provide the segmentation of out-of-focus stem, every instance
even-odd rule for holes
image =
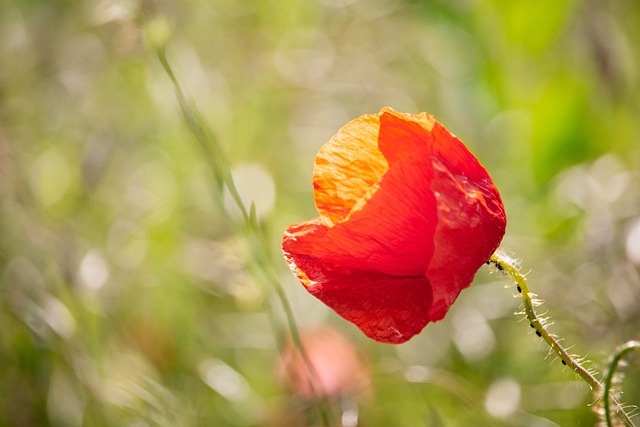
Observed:
[[[205,158],[213,173],[218,197],[221,201],[225,188],[229,193],[234,203],[242,214],[242,229],[249,244],[252,258],[255,264],[254,268],[249,267],[252,273],[273,290],[281,304],[285,314],[288,330],[292,341],[305,362],[312,392],[316,398],[318,415],[323,426],[330,426],[331,422],[325,399],[317,390],[317,375],[303,346],[291,305],[269,260],[269,252],[264,231],[257,222],[253,210],[247,209],[239,194],[222,150],[217,140],[196,106],[188,100],[168,60],[164,46],[156,50],[157,56],[165,72],[174,86],[178,103],[187,126],[203,150]],[[223,209],[228,218],[230,213]]]

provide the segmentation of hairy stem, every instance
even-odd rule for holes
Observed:
[[[626,427],[635,427],[629,416],[622,408],[615,398],[616,397],[610,395],[610,390],[603,385],[589,370],[582,365],[578,359],[570,355],[567,351],[560,343],[557,338],[548,331],[541,320],[537,315],[534,308],[534,300],[524,275],[520,273],[519,269],[512,260],[498,253],[494,253],[487,262],[493,264],[499,269],[507,273],[516,281],[518,291],[521,295],[526,316],[529,321],[530,325],[535,331],[537,336],[543,339],[560,359],[562,363],[568,367],[586,382],[590,385],[593,391],[596,396],[601,396],[605,393],[607,404],[610,400],[616,404],[617,409],[616,414]]]
[[[498,269],[504,271],[517,281],[518,290],[522,296],[525,313],[530,323],[530,326],[535,330],[537,335],[543,339],[560,358],[562,362],[576,373],[591,386],[594,392],[601,393],[603,385],[585,368],[567,352],[554,336],[549,333],[540,320],[535,312],[533,301],[528,285],[525,278],[514,264],[497,254],[493,254],[490,259],[490,262],[496,265]]]

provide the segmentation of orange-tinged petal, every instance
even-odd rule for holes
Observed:
[[[315,160],[313,175],[314,197],[316,206],[321,217],[326,225],[336,224],[346,219],[354,206],[362,199],[367,197],[370,190],[382,176],[388,167],[387,161],[378,148],[379,115],[363,115],[347,124],[321,148]]]

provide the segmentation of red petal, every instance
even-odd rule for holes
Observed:
[[[435,121],[432,116],[425,113],[418,115],[412,115],[400,113],[388,108],[382,110],[380,118],[380,130],[378,140],[379,148],[386,158],[390,167],[396,162],[407,157],[412,155],[421,150],[430,149],[432,137],[430,131]]]
[[[434,302],[431,314],[434,319],[442,319],[461,290],[469,286],[476,272],[497,248],[505,232],[506,218],[503,205],[499,194],[487,172],[460,140],[453,136],[438,123],[434,127],[434,177],[432,189],[436,195],[438,203],[438,223],[435,235],[435,251],[427,275],[430,281],[437,284],[434,289]]]
[[[317,219],[289,227],[283,238],[283,249],[288,265],[311,294],[315,296],[345,319],[353,323],[372,339],[388,343],[402,343],[421,331],[430,320],[428,316],[432,299],[430,285],[424,277],[399,277],[373,271],[366,271],[350,268],[330,260],[320,259],[313,255],[314,247],[324,239],[329,229]]]
[[[421,331],[430,320],[425,314],[429,312],[431,301],[431,287],[424,277],[410,278],[403,278],[357,271],[351,272],[341,269],[336,271],[324,272],[325,278],[322,282],[309,288],[309,292],[315,296],[347,320],[353,323],[372,339],[381,342],[398,344],[406,341]]]
[[[312,258],[312,254],[316,245],[326,234],[328,227],[323,224],[321,218],[316,218],[309,221],[292,225],[286,230],[283,237],[282,246],[285,260],[292,271],[305,287],[313,285],[315,280],[323,280],[320,276],[320,268],[317,264],[317,259]]]

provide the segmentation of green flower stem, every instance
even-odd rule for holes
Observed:
[[[497,254],[493,254],[490,259],[490,262],[496,265],[498,269],[504,271],[516,280],[518,289],[522,296],[525,313],[529,321],[532,328],[535,329],[537,335],[543,339],[560,358],[564,364],[575,372],[590,385],[594,392],[600,393],[604,386],[585,368],[565,350],[555,337],[549,333],[535,313],[533,300],[527,283],[525,278],[514,264]]]
[[[611,358],[608,367],[604,382],[604,387],[603,402],[606,426],[609,427],[613,427],[614,425],[611,419],[610,397],[613,380],[614,375],[620,361],[625,355],[633,351],[640,351],[640,341],[630,341],[619,347]],[[617,414],[624,411],[616,401]],[[634,425],[632,423],[625,425]]]
[[[180,108],[187,126],[201,147],[204,153],[206,161],[209,163],[214,174],[214,181],[217,186],[217,191],[221,194],[226,186],[235,204],[241,212],[241,213],[246,224],[250,219],[250,214],[241,199],[239,192],[238,192],[229,169],[226,165],[222,151],[213,134],[203,118],[199,110],[193,103],[188,100],[167,58],[165,47],[162,47],[157,50],[157,56],[165,72],[172,82]]]
[[[579,360],[569,354],[567,351],[551,333],[545,328],[544,323],[537,315],[534,308],[534,300],[530,291],[524,275],[520,273],[518,268],[513,261],[495,252],[487,262],[494,264],[498,269],[507,273],[516,281],[518,290],[522,296],[525,313],[531,327],[535,330],[536,334],[545,341],[556,355],[561,359],[562,363],[572,370],[586,382],[590,385],[593,391],[596,396],[602,396],[606,390],[605,405],[605,411],[610,400],[618,407],[616,414],[626,427],[635,427],[629,416],[622,408],[610,391],[610,387],[606,388],[601,382],[596,379],[592,373],[581,364]]]

